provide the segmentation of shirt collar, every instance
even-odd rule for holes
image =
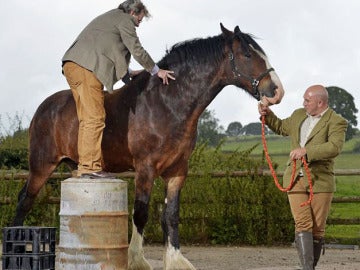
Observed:
[[[315,119],[319,118],[319,119],[328,111],[329,107],[327,107],[323,112],[317,115],[313,116],[311,116],[311,115],[307,113],[307,116],[313,119]]]

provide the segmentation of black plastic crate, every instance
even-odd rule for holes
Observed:
[[[3,253],[2,260],[2,269],[5,270],[20,270],[18,269],[25,270],[55,270],[55,254],[47,254],[41,255],[27,254],[5,255]]]
[[[55,269],[55,257],[56,235],[56,228],[52,227],[7,227],[3,229],[3,243],[2,266],[2,270],[13,270],[17,269],[28,270],[48,270]]]

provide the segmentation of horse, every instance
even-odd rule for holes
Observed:
[[[195,146],[197,134],[197,125],[200,115],[225,86],[234,85],[244,90],[257,100],[269,105],[280,103],[284,93],[282,84],[269,62],[265,53],[251,34],[243,33],[237,25],[232,32],[220,24],[221,34],[211,37],[193,39],[177,43],[170,48],[158,63],[159,68],[174,70],[177,79],[164,86],[158,77],[143,71],[129,83],[109,94],[105,94],[106,127],[103,132],[102,151],[102,164],[105,171],[115,173],[131,170],[135,171],[135,190],[134,209],[132,215],[132,234],[128,250],[128,269],[152,269],[144,256],[143,247],[143,232],[148,219],[149,201],[155,178],[161,177],[165,184],[165,198],[161,224],[165,240],[164,269],[195,269],[193,265],[181,254],[178,230],[180,201],[180,193],[188,173],[188,161]],[[25,184],[19,193],[13,225],[21,226],[31,208],[38,193],[54,170],[64,161],[71,169],[76,169],[78,158],[77,145],[78,123],[75,104],[70,90],[62,90],[50,96],[41,103],[34,115],[29,128],[29,175]]]

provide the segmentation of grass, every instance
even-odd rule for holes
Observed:
[[[330,217],[335,218],[360,218],[359,204],[357,203],[333,203],[331,209]]]
[[[261,155],[263,151],[262,140],[260,135],[254,135],[252,136],[233,137],[226,140],[222,147],[222,151],[233,151],[237,149],[246,149],[250,148],[256,144],[260,144],[253,152],[254,155]],[[290,137],[284,137],[277,135],[267,135],[266,140],[269,151],[271,155],[288,155],[290,147]],[[353,138],[345,143],[343,147],[342,156],[345,152],[353,155],[352,151],[353,151],[355,145],[360,142],[360,135],[358,135]]]
[[[289,157],[290,147],[290,141],[288,137],[283,137],[276,135],[270,135],[266,137],[268,150],[273,163],[279,165],[278,171],[284,170]],[[245,136],[238,138],[231,138],[224,142],[221,149],[227,152],[232,152],[236,150],[240,150],[240,151],[249,149],[257,145],[257,147],[252,151],[251,155],[255,158],[263,158],[263,147],[261,139],[261,136]],[[355,169],[360,168],[360,164],[359,153],[353,153],[352,151],[356,143],[360,143],[360,135],[359,135],[351,140],[345,142],[342,153],[336,158],[335,163],[335,169]],[[360,195],[360,189],[358,194]]]
[[[337,178],[336,176],[337,192],[336,190],[335,196],[340,197],[349,197],[360,196],[360,176],[338,176]]]
[[[359,169],[360,167],[360,158],[359,160],[360,155],[359,153],[343,152],[335,159],[335,168],[338,169]]]
[[[326,242],[331,243],[336,243],[354,245],[360,245],[360,225],[327,225],[326,230]]]

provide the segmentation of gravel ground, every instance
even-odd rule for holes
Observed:
[[[294,247],[238,247],[200,246],[183,246],[181,250],[184,256],[195,266],[197,270],[243,270],[247,269],[256,270],[291,270],[298,269],[298,259],[296,251]],[[360,270],[360,249],[331,249],[327,248],[325,254],[321,258],[316,270]],[[162,259],[164,250],[164,246],[145,246],[145,256],[154,268],[154,270],[160,270],[163,266]],[[2,269],[0,264],[0,270]]]
[[[293,247],[217,247],[209,246],[205,247],[193,246],[185,246],[180,249],[184,256],[195,266],[197,270],[241,270],[245,269],[260,270],[290,270],[298,269],[299,264],[296,249]],[[316,270],[360,270],[360,250],[340,249],[330,249],[328,248],[320,259]],[[158,270],[162,269],[162,258],[164,250],[163,246],[145,246],[145,256],[150,262],[154,268],[154,270]]]

